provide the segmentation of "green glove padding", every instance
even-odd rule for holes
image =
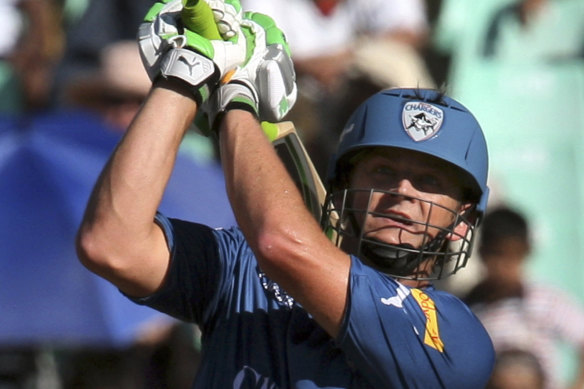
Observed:
[[[245,60],[246,40],[238,27],[238,33],[227,40],[222,40],[214,17],[228,15],[235,21],[238,15],[232,15],[228,12],[236,12],[235,6],[223,7],[215,13],[204,0],[188,0],[184,8],[181,0],[171,0],[155,4],[148,13],[138,32],[138,41],[143,62],[152,81],[159,76],[181,79],[191,86],[194,96],[200,103],[204,102],[223,76]],[[185,24],[201,30],[207,37],[191,30]],[[230,0],[232,4],[239,4],[238,0]],[[222,22],[222,26],[229,25],[230,21]]]

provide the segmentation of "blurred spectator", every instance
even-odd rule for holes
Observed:
[[[488,23],[482,53],[485,58],[493,58],[499,60],[512,60],[548,62],[564,61],[584,58],[584,39],[581,35],[584,30],[581,26],[563,24],[569,20],[562,16],[562,12],[577,11],[577,8],[569,7],[563,10],[557,7],[557,1],[545,0],[521,0],[502,5],[492,16]],[[580,13],[575,15],[582,23],[584,15]],[[562,39],[558,40],[561,35]]]
[[[450,53],[454,57],[450,78],[457,83],[459,78],[471,70],[467,68],[477,61],[481,62],[487,59],[503,63],[520,63],[527,64],[577,60],[584,60],[584,3],[579,0],[480,0],[471,3],[463,0],[443,0],[433,37],[433,46]]]
[[[367,96],[380,89],[393,86],[408,87],[422,87],[434,85],[418,50],[426,44],[428,25],[424,0],[399,1],[393,0],[241,0],[244,9],[264,13],[271,16],[287,35],[298,77],[299,93],[298,101],[286,120],[292,120],[300,132],[318,170],[322,173],[328,162],[328,157],[349,114]]]
[[[59,69],[59,108],[91,110],[95,114],[85,116],[88,122],[101,119],[108,123],[107,128],[124,131],[138,110],[150,87],[150,82],[140,61],[135,39],[138,25],[154,1],[97,0],[89,2],[87,10],[75,24],[69,24],[84,7],[83,0],[8,0],[0,3],[0,113],[19,114],[25,124],[37,118],[35,111],[53,108],[51,90],[57,64],[62,58],[64,47],[64,27],[71,26],[68,36],[67,57]],[[198,356],[195,327],[179,322],[153,323],[147,335],[141,336],[131,348],[115,349],[105,345],[103,349],[81,349],[56,345],[45,351],[35,346],[20,348],[0,347],[0,389],[74,389],[82,388],[119,389],[137,389],[188,388],[196,371]],[[214,163],[214,149],[207,139],[190,133],[185,139],[181,151],[201,163]],[[65,4],[71,5],[70,16],[63,15]],[[218,193],[212,193],[219,204],[223,200]],[[230,216],[216,214],[217,219],[226,219]],[[128,23],[133,14],[135,23]],[[78,33],[86,28],[92,32]],[[80,131],[89,129],[81,124]],[[177,197],[178,203],[185,200],[181,197]],[[129,41],[119,39],[125,36]],[[72,185],[79,185],[74,179]]]
[[[464,299],[481,320],[492,338],[496,351],[511,348],[519,348],[533,353],[541,363],[547,379],[545,388],[582,388],[584,384],[584,309],[563,291],[546,284],[532,282],[526,277],[525,266],[529,258],[531,247],[530,227],[525,217],[516,210],[504,207],[499,207],[488,212],[483,221],[480,231],[478,251],[485,267],[485,277],[468,294]],[[577,371],[571,386],[560,386],[558,374],[560,370],[560,359],[558,355],[558,346],[563,343],[568,344],[579,356]]]
[[[489,146],[489,183],[493,201],[519,204],[526,215],[533,216],[530,224],[539,236],[521,272],[529,271],[531,276],[562,287],[561,295],[567,294],[581,305],[584,301],[583,265],[584,229],[580,224],[572,222],[575,210],[583,209],[584,199],[580,190],[584,182],[582,157],[584,125],[584,59],[582,55],[584,46],[584,1],[578,0],[444,0],[436,28],[433,44],[452,55],[449,76],[450,92],[473,111],[484,130]],[[581,361],[562,349],[559,355],[565,363],[556,362],[553,381],[573,373],[573,360],[577,361],[576,368],[582,375]],[[551,291],[542,306],[558,298],[558,312],[548,310],[548,323],[543,325],[546,330],[556,325],[569,326],[572,321],[567,315],[564,323],[555,323],[562,318],[562,297]],[[550,349],[548,359],[558,361],[555,347]],[[582,319],[576,338],[582,339]],[[550,344],[552,335],[547,334],[544,343]],[[541,338],[532,336],[534,344],[542,342]],[[467,277],[471,272],[465,271],[460,277]],[[515,314],[522,317],[522,310]]]
[[[54,69],[62,54],[63,49],[62,8],[61,0],[5,0],[0,5],[0,112],[11,114],[45,109],[49,103],[50,83]]]
[[[497,353],[495,364],[490,381],[485,389],[545,389],[545,376],[540,363],[532,353],[517,349],[509,349]]]
[[[67,83],[65,91],[65,104],[72,107],[79,107],[94,111],[103,117],[108,124],[122,131],[126,129],[138,111],[150,88],[151,83],[141,62],[138,47],[135,40],[122,40],[110,44],[101,50],[99,58],[99,67],[94,71],[71,77]]]
[[[63,93],[73,78],[93,73],[99,68],[101,51],[110,44],[122,40],[134,40],[139,26],[150,7],[157,1],[154,0],[89,0],[82,15],[71,24],[66,31],[66,47],[61,61],[58,65],[52,87],[55,105],[63,104]]]
[[[101,348],[85,348],[63,350],[58,354],[61,380],[60,389],[190,389],[200,362],[200,333],[195,325],[172,321],[152,322],[147,334],[142,334],[131,347],[121,349]],[[34,389],[49,389],[41,385]]]
[[[81,73],[69,78],[63,91],[62,106],[69,108],[79,108],[97,113],[106,123],[114,129],[121,131],[125,131],[139,109],[150,88],[151,83],[141,62],[138,47],[135,40],[119,40],[106,45],[99,53],[98,67],[94,70]],[[187,154],[200,163],[214,163],[217,158],[216,146],[210,139],[195,132],[193,128],[185,137],[181,146],[181,152]]]

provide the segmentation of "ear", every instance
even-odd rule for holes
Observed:
[[[448,234],[446,238],[451,241],[458,241],[466,236],[471,225],[473,225],[476,217],[475,212],[473,212],[474,204],[470,203],[465,203],[461,205],[459,210],[460,222],[453,227],[453,232]]]

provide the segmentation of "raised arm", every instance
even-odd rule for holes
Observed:
[[[182,6],[181,0],[154,4],[138,34],[142,58],[149,76],[155,81],[153,89],[105,167],[93,191],[78,233],[77,247],[80,260],[89,269],[110,281],[128,294],[137,297],[149,295],[158,289],[164,280],[169,264],[169,252],[163,233],[154,220],[156,212],[171,174],[179,146],[186,130],[195,117],[198,103],[203,103],[211,90],[215,89],[218,80],[246,58],[245,40],[243,36],[231,41],[209,40],[190,30],[183,30],[180,21]]]
[[[298,190],[259,124],[257,117],[278,121],[291,107],[296,97],[294,68],[291,62],[289,49],[283,33],[267,15],[249,12],[244,15],[242,26],[254,36],[254,52],[250,61],[238,70],[229,83],[221,87],[212,102],[217,107],[211,112],[220,112],[222,120],[212,120],[212,127],[216,128],[218,122],[222,163],[231,204],[239,224],[263,271],[283,288],[295,299],[334,337],[338,332],[346,302],[348,277],[350,262],[348,257],[328,240],[306,207]]]
[[[346,302],[349,268],[350,264],[349,257],[329,241],[305,206],[299,192],[254,117],[247,112],[234,110],[227,113],[220,128],[221,154],[230,200],[239,223],[262,268],[270,278],[277,282],[307,310],[328,333],[334,336],[338,333]]]
[[[237,220],[263,271],[305,307],[330,334],[335,335],[338,331],[346,301],[349,258],[329,242],[307,209],[298,190],[262,129],[257,119],[278,121],[291,109],[296,97],[295,75],[288,46],[283,33],[269,16],[246,11],[240,26],[253,50],[248,51],[248,57],[226,84],[222,85],[202,108],[209,116],[209,128],[218,131],[221,148],[221,155],[228,193]]]
[[[186,129],[191,122],[196,111],[196,104],[185,88],[173,81],[159,80],[104,169],[90,198],[78,235],[78,251],[80,260],[91,270],[110,281],[130,295],[145,296],[156,290],[163,281],[169,262],[169,252],[162,232],[154,222],[154,217],[171,174],[179,145]]]

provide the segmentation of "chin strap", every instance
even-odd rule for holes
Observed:
[[[446,233],[442,233],[422,247],[417,249],[409,245],[391,245],[375,240],[363,240],[360,245],[360,250],[363,256],[381,270],[389,275],[400,277],[408,277],[415,273],[415,269],[426,259],[436,256],[442,246],[444,245]]]

